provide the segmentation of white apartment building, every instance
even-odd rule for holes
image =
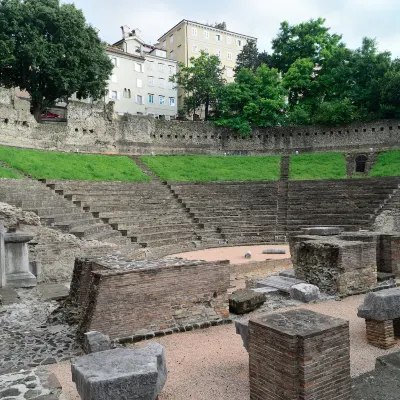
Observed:
[[[113,73],[109,81],[109,92],[107,101],[115,101],[115,111],[121,114],[126,113],[141,115],[149,115],[169,119],[174,118],[177,114],[177,90],[174,84],[170,81],[170,77],[176,73],[177,67],[177,61],[167,59],[165,50],[146,44],[138,35],[140,31],[136,30],[130,31],[128,27],[122,27],[123,39],[108,47],[107,52],[114,65]]]

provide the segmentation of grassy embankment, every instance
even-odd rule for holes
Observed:
[[[221,181],[247,181],[270,180],[278,180],[280,175],[280,156],[214,156],[144,156],[140,158],[161,180],[176,182],[183,181],[198,182]]]
[[[0,146],[0,160],[4,163],[36,179],[86,180],[103,181],[146,181],[150,179],[129,157],[64,153],[56,152],[11,148]],[[14,176],[3,176],[9,178]]]

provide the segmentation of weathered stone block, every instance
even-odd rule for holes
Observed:
[[[253,254],[249,251],[248,250],[245,254],[245,258],[247,259],[251,259],[252,255]]]
[[[290,295],[292,299],[308,303],[309,302],[314,301],[319,299],[320,295],[320,291],[318,287],[311,284],[301,283],[291,287],[290,291]]]
[[[304,283],[304,281],[293,278],[286,277],[282,276],[272,276],[268,278],[257,282],[257,287],[270,287],[275,288],[281,291],[286,293],[290,293],[290,290],[293,285],[298,285],[296,284]]]
[[[84,334],[84,343],[83,347],[86,353],[91,354],[89,353],[94,353],[109,350],[111,349],[111,342],[109,336],[108,336],[96,331],[91,331]]]
[[[305,235],[330,236],[335,235],[339,235],[343,230],[342,228],[338,227],[311,227],[309,228],[304,228],[303,231]]]
[[[250,312],[259,307],[266,301],[266,296],[262,293],[258,293],[248,289],[242,289],[235,292],[230,296],[229,301],[229,308],[230,312],[237,314],[244,314]]]
[[[151,342],[144,347],[136,349],[115,349],[91,354],[75,359],[72,364],[72,379],[75,383],[79,394],[83,400],[108,400],[112,399],[131,400],[156,400],[164,385],[167,377],[166,364],[163,345]]]
[[[359,306],[357,315],[362,318],[379,321],[392,320],[400,318],[400,288],[391,288],[393,289],[388,289],[377,292],[367,294],[362,305]]]

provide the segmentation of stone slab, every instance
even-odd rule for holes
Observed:
[[[394,320],[395,319],[400,318],[400,288],[392,288],[377,292],[369,293],[366,296],[363,304],[359,306],[357,315],[362,318],[380,321]]]
[[[290,293],[290,290],[293,285],[296,285],[301,283],[305,283],[304,281],[293,278],[290,278],[282,276],[272,276],[268,278],[257,282],[256,286],[259,287],[272,287],[280,290],[286,293]]]
[[[19,233],[13,232],[15,233],[5,233],[4,236],[5,243],[24,243],[28,242],[34,238],[34,235],[25,233]]]
[[[256,288],[252,288],[251,290],[257,293],[273,294],[278,293],[279,293],[279,289],[271,287],[266,286],[264,287]]]
[[[237,314],[244,314],[252,311],[264,304],[266,300],[265,293],[257,293],[250,289],[240,289],[233,293],[232,294],[229,299],[229,308],[230,312]]]
[[[108,336],[96,331],[92,331],[84,333],[84,343],[83,347],[86,353],[92,353],[109,350],[111,349],[111,340]]]
[[[251,319],[250,322],[257,325],[264,326],[286,335],[294,337],[298,336],[304,338],[310,337],[316,334],[343,326],[348,326],[349,322],[344,320],[332,317],[309,310],[303,309],[297,309],[285,312],[268,314],[262,316],[256,319]]]
[[[378,282],[382,282],[394,279],[396,279],[396,275],[392,273],[378,272],[377,273],[377,280]]]
[[[303,231],[305,235],[328,236],[337,235],[339,235],[342,231],[343,233],[343,229],[339,227],[310,227],[308,228],[304,228]]]
[[[286,249],[282,248],[283,249],[267,249],[263,250],[262,254],[286,254]]]
[[[152,342],[143,347],[135,349],[120,348],[99,352],[76,358],[72,364],[72,379],[75,383],[82,400],[108,400],[112,399],[131,400],[156,400],[163,387],[167,377],[167,372],[163,345]]]
[[[62,300],[68,297],[69,293],[69,290],[67,286],[63,284],[41,284],[37,287],[39,291],[42,296],[43,300],[47,301],[56,300]]]

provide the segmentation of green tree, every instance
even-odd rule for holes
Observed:
[[[0,85],[8,88],[17,87],[27,91],[31,97],[31,106],[33,115],[38,120],[43,109],[52,105],[58,100],[66,100],[76,92],[78,98],[84,98],[91,97],[95,100],[101,98],[106,92],[107,82],[113,67],[111,62],[104,50],[104,44],[100,41],[96,29],[88,25],[82,12],[78,10],[71,4],[60,4],[59,0],[0,0]]]
[[[236,76],[235,82],[227,85],[223,88],[220,97],[219,108],[220,114],[215,123],[220,126],[228,126],[240,132],[245,135],[251,132],[252,126],[264,127],[281,125],[284,120],[286,107],[285,100],[286,91],[282,88],[280,75],[276,69],[270,69],[265,65],[261,65],[255,72],[244,68],[240,70]]]
[[[271,68],[273,65],[272,56],[265,52],[259,53],[255,40],[249,40],[238,55],[236,61],[235,73],[238,73],[242,68],[246,68],[255,71],[260,65],[265,64]]]
[[[185,91],[184,104],[184,109],[187,114],[193,114],[204,108],[205,116],[205,120],[209,119],[211,108],[216,109],[218,94],[225,83],[223,76],[224,68],[221,68],[220,58],[202,51],[198,58],[192,57],[190,60],[190,66],[185,66],[182,62],[179,66],[179,71],[170,79],[178,85]]]
[[[382,115],[387,118],[400,118],[400,59],[393,62],[391,69],[386,73],[383,79],[382,87],[381,92],[381,107]]]
[[[344,46],[341,41],[342,35],[332,34],[329,33],[330,28],[324,27],[325,19],[319,18],[315,20],[312,19],[306,22],[295,25],[289,25],[288,21],[281,22],[280,31],[277,36],[272,42],[273,54],[273,64],[281,73],[286,73],[294,62],[299,59],[311,59],[314,64],[323,65],[324,58],[328,53],[333,51],[337,46]]]

